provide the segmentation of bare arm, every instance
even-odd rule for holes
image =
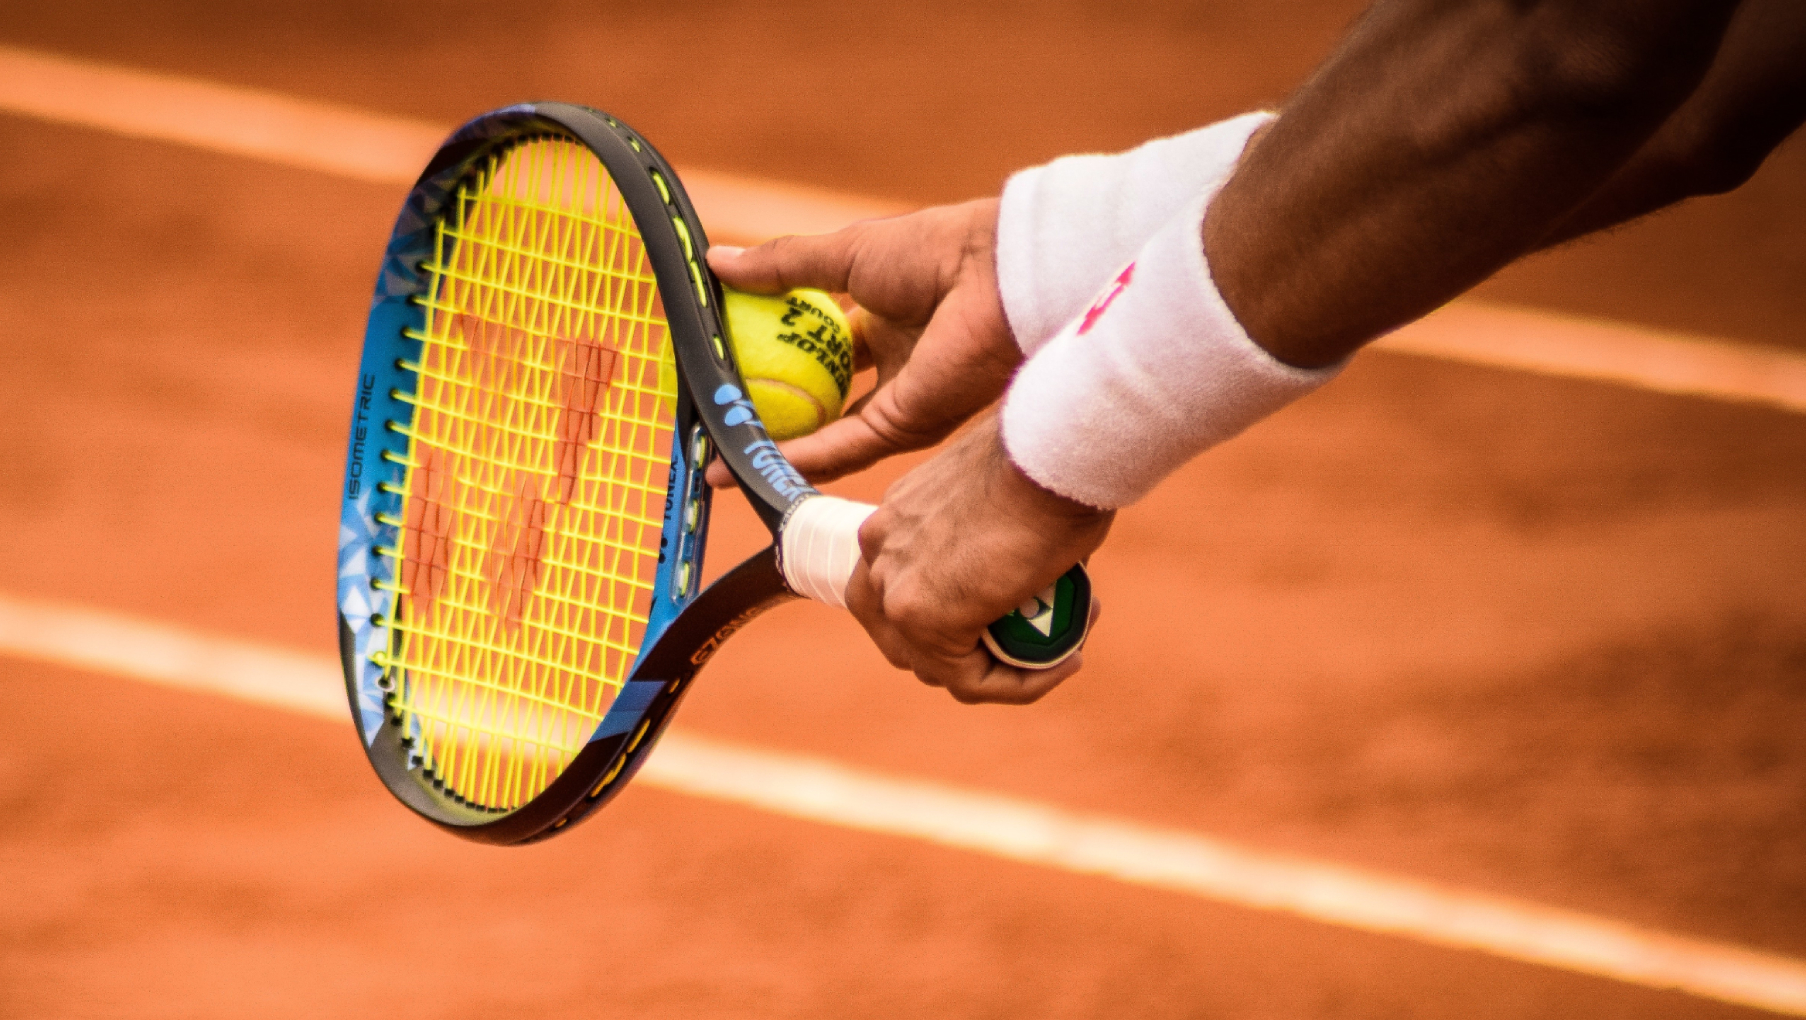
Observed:
[[[1373,337],[1429,311],[1573,225],[1633,215],[1656,172],[1634,169],[1705,81],[1738,4],[1733,0],[1381,0],[1253,148],[1210,210],[1202,238],[1214,276],[1230,308],[1255,341],[1284,361],[1304,367],[1334,363]],[[861,534],[866,563],[848,588],[849,605],[893,662],[969,701],[1027,701],[1052,686],[996,674],[977,645],[982,626],[1102,542],[1110,516],[1037,489],[1007,458],[992,422],[975,427],[895,487]],[[958,261],[953,239],[930,251],[913,239],[938,237],[926,219],[904,218],[711,260],[724,278],[743,286],[859,280],[863,255],[888,276],[932,282]],[[902,315],[898,358],[926,378],[938,371],[922,359],[986,359],[1006,329],[994,286],[970,289],[959,315]],[[929,401],[894,404],[898,419],[929,415],[925,433],[951,428]],[[947,236],[988,237],[981,223]],[[823,467],[864,458],[821,457]]]
[[[1600,190],[1676,111],[1704,78],[1736,6],[1731,0],[1633,0],[1453,3],[1442,0],[1387,0],[1376,5],[1257,143],[1211,208],[1204,230],[1206,251],[1220,289],[1249,335],[1283,361],[1306,367],[1334,363],[1373,337],[1431,311],[1546,240],[1568,216]]]
[[[1724,193],[1740,186],[1753,175],[1768,155],[1806,120],[1806,4],[1795,0],[1745,0],[1732,20],[1709,71],[1691,96],[1601,189],[1559,223],[1543,245],[1555,245],[1595,231],[1612,227],[1694,196]]]

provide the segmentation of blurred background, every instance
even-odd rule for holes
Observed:
[[[1196,463],[1122,518],[1093,571],[1107,610],[1082,675],[1032,709],[965,708],[889,669],[851,622],[816,606],[785,607],[743,632],[701,678],[677,725],[694,734],[1212,835],[1283,857],[1330,861],[1796,958],[1806,949],[1806,420],[1781,410],[1373,352],[1331,386]],[[463,844],[411,817],[370,776],[349,726],[11,656],[0,662],[0,1017],[346,1016],[387,1009],[429,1016],[1056,1017],[1756,1016],[1757,1012],[1690,996],[635,787],[583,828],[545,845],[506,851]],[[377,258],[405,189],[0,111],[0,594],[104,610],[330,657],[334,545],[347,393]],[[1012,170],[1067,152],[1118,149],[1285,98],[1361,11],[1361,2],[708,3],[15,2],[0,11],[0,45],[445,124],[520,99],[555,98],[607,108],[653,139],[675,164],[914,205],[993,194]],[[1771,348],[1806,349],[1806,144],[1796,137],[1744,188],[1524,262],[1479,288],[1480,299]],[[835,489],[869,500],[910,464],[906,458]],[[715,570],[757,535],[730,515]]]
[[[562,98],[602,105],[649,133],[678,164],[732,170],[926,205],[994,193],[1010,172],[1066,152],[1115,150],[1284,99],[1325,56],[1366,5],[1362,0],[1118,4],[1093,0],[985,3],[921,0],[851,10],[831,2],[548,3],[524,9],[494,2],[440,3],[161,2],[141,5],[25,0],[4,13],[5,41],[453,123],[483,109],[531,98]],[[1480,290],[1484,296],[1775,344],[1798,345],[1806,298],[1802,245],[1806,149],[1795,139],[1745,188],[1516,267]]]

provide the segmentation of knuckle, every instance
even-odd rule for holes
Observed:
[[[875,620],[869,619],[850,602],[849,607],[864,628],[874,644],[885,659],[894,668],[903,670],[912,669],[913,657],[907,643],[882,619]]]
[[[939,663],[928,661],[918,660],[909,668],[924,685],[946,689],[951,691],[957,684],[957,678],[947,676]]]
[[[895,586],[884,594],[884,614],[901,630],[912,634],[921,635],[936,630],[941,620],[940,608],[934,601],[920,597],[918,587],[912,584]]]
[[[769,265],[788,248],[788,242],[794,241],[794,235],[785,235],[759,244],[748,249],[741,254],[741,261],[753,260],[756,265]]]
[[[903,399],[897,392],[898,387],[894,383],[886,388],[863,409],[860,416],[877,440],[886,447],[901,451],[920,449],[936,442],[950,430],[950,426],[920,420],[916,412],[904,403]]]
[[[763,254],[762,264],[780,287],[789,288],[793,286],[791,282],[795,275],[793,267],[806,253],[801,247],[802,239],[796,235],[786,235],[767,242],[753,250]]]
[[[786,442],[784,451],[793,466],[812,482],[832,481],[862,467],[869,460],[868,447],[872,446],[868,431],[861,429],[862,422],[855,418],[846,418],[831,423],[814,434]]]
[[[888,573],[888,563],[879,556],[892,527],[894,514],[881,505],[858,527],[857,538],[863,558],[870,564],[871,585],[882,595],[888,587],[885,583]]]

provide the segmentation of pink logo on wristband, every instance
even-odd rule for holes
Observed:
[[[1131,281],[1136,264],[1131,261],[1087,310],[1077,331],[1077,335],[1084,335],[1091,329],[1112,303],[1127,287]]]

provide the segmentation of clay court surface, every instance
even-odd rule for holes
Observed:
[[[1030,709],[966,708],[888,668],[851,621],[816,605],[786,606],[743,632],[704,672],[677,725],[695,735],[1218,837],[1244,847],[1541,904],[1690,939],[1806,959],[1806,418],[1777,409],[1370,352],[1335,384],[1199,461],[1121,520],[1092,569],[1107,611],[1080,676]],[[578,831],[530,849],[479,848],[436,831],[391,800],[345,724],[25,659],[0,657],[0,1017],[454,1017],[1732,1017],[1767,1013],[1634,984],[636,786]],[[324,657],[334,653],[333,573],[344,424],[374,263],[405,188],[1,114],[0,594],[98,608]],[[1009,170],[1066,151],[1120,147],[1281,98],[1331,45],[1359,2],[1180,6],[893,4],[852,15],[837,5],[638,5],[158,4],[153,12],[93,0],[29,1],[0,12],[0,44],[445,123],[520,98],[559,98],[609,108],[657,141],[676,163],[918,204],[992,192]],[[1484,289],[1486,298],[1771,346],[1806,348],[1806,151],[1796,138],[1747,189],[1516,268]],[[757,537],[745,514],[711,551],[718,570]],[[833,488],[874,500],[903,463]]]

